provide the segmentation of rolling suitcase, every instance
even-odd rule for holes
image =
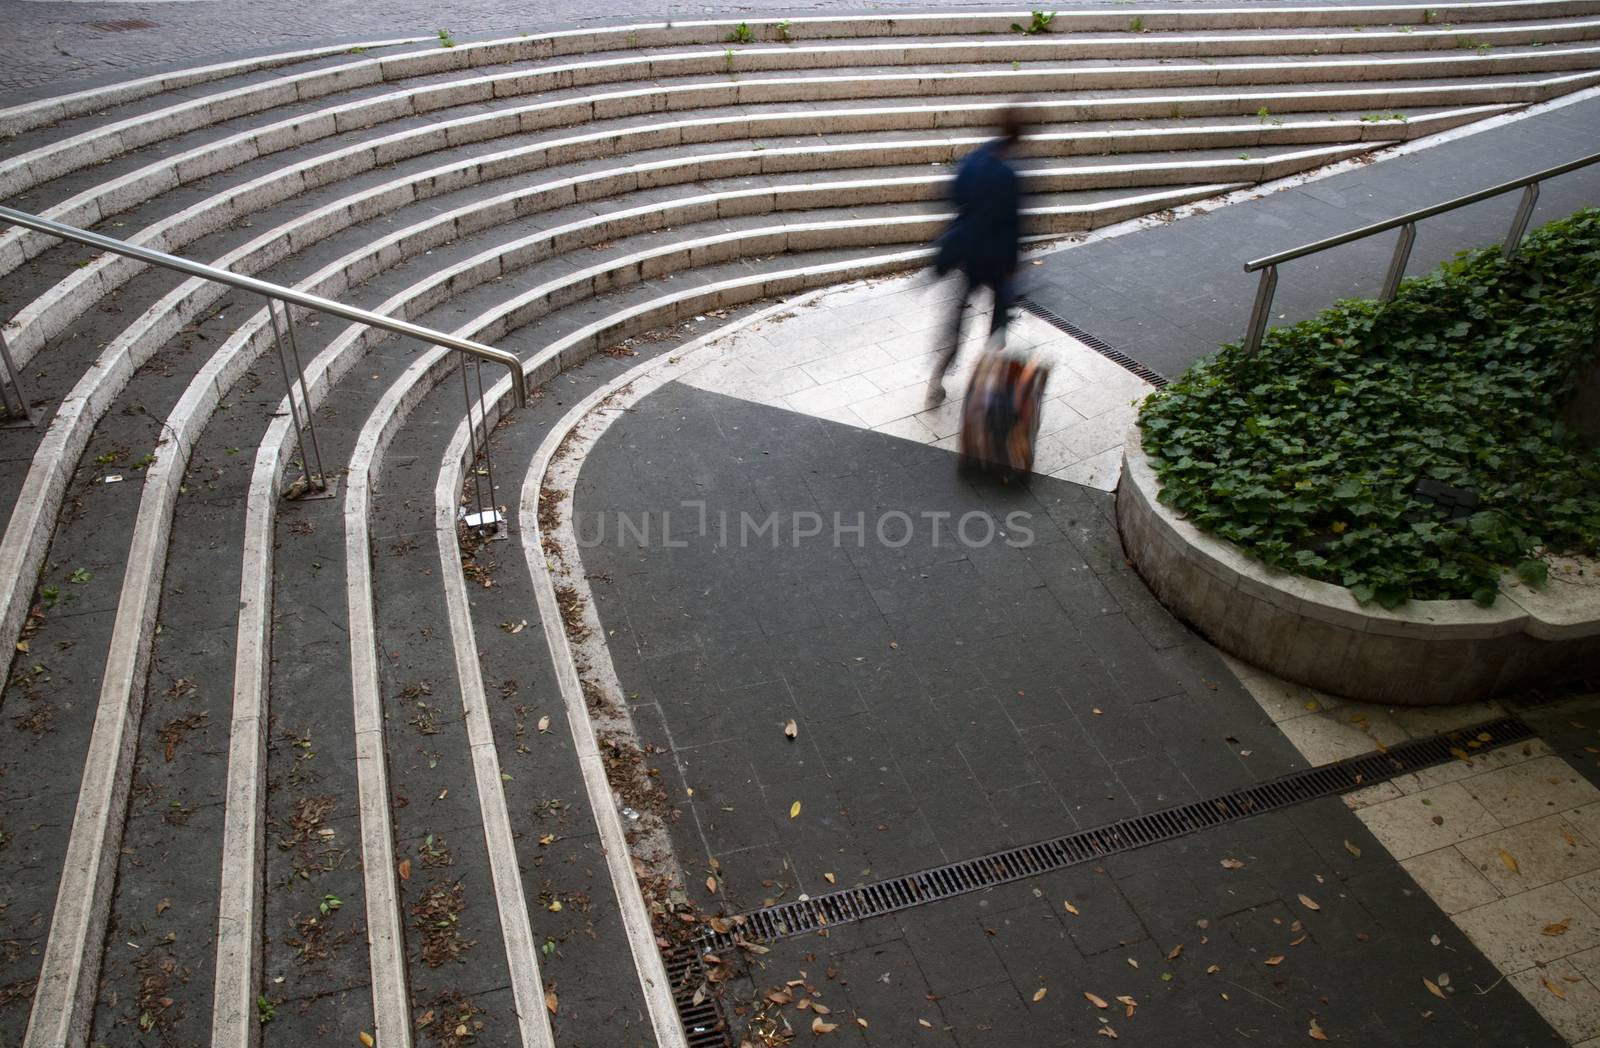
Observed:
[[[1043,393],[1050,369],[1035,356],[1024,356],[1008,351],[998,342],[991,342],[977,361],[971,376],[961,414],[960,445],[961,464],[964,469],[1025,477],[1031,472],[1035,445],[1042,409]]]

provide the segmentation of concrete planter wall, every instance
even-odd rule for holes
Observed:
[[[1433,705],[1474,701],[1522,687],[1600,673],[1600,587],[1552,583],[1535,592],[1509,582],[1489,609],[1468,601],[1411,601],[1394,610],[1359,605],[1345,588],[1276,571],[1243,554],[1235,545],[1206,535],[1157,499],[1159,483],[1143,452],[1137,427],[1127,441],[1117,500],[1117,517],[1125,550],[1154,593],[1169,609],[1225,651],[1284,678],[1343,697],[1392,705]]]

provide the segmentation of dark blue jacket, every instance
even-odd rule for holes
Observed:
[[[1018,175],[1000,154],[1003,145],[997,140],[979,147],[961,161],[951,187],[951,197],[957,209],[957,217],[939,238],[936,266],[941,274],[958,268],[977,280],[995,280],[1010,276],[1017,266],[1020,235],[1020,193]]]

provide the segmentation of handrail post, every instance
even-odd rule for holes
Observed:
[[[0,331],[0,358],[3,362],[5,371],[4,380],[0,382],[0,398],[7,416],[18,417],[30,424],[34,421],[30,405],[17,368],[2,331]],[[12,397],[16,400],[16,411],[12,407]]]
[[[310,414],[312,409],[309,397],[305,398],[306,419],[303,425],[299,404],[296,398],[296,383],[290,372],[289,355],[285,350],[283,328],[288,327],[290,344],[293,345],[293,330],[292,317],[287,303],[283,303],[284,324],[280,326],[277,310],[279,304],[272,297],[266,297],[267,309],[273,330],[274,340],[285,383],[286,394],[300,447],[302,472],[306,487],[305,494],[324,490],[325,480],[321,470],[320,452],[316,447],[314,432],[311,428]],[[300,393],[304,396],[305,386],[297,351],[294,354],[294,372],[299,375]],[[310,464],[312,456],[307,454],[308,432],[310,437],[309,443],[317,458],[317,474],[313,475]]]
[[[1391,302],[1395,297],[1404,274],[1415,239],[1416,226],[1414,222],[1407,222],[1402,227],[1400,236],[1386,277],[1381,296],[1383,302]]]
[[[462,516],[467,526],[481,532],[492,531],[495,537],[502,537],[502,517],[495,503],[489,438],[488,406],[485,401],[481,372],[476,359],[461,353],[460,367],[465,401],[470,457],[467,467],[472,479],[474,512],[469,514],[462,511]],[[469,363],[477,371],[478,411],[475,420],[472,384],[468,376]],[[489,491],[486,501],[484,490],[485,475],[479,472],[478,461],[480,454],[484,459]],[[478,418],[482,423],[481,446],[478,428]]]
[[[1268,265],[1263,269],[1247,330],[1245,351],[1247,355],[1253,355],[1258,351],[1261,345],[1270,311],[1277,281],[1277,265]]]
[[[1509,259],[1517,253],[1522,238],[1526,230],[1539,196],[1539,182],[1532,182],[1525,187],[1517,210],[1502,249],[1502,256]]]

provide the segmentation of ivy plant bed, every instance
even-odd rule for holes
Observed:
[[[1405,281],[1393,303],[1347,300],[1302,323],[1270,332],[1255,357],[1230,343],[1145,403],[1139,417],[1144,447],[1161,482],[1160,500],[1204,531],[1234,543],[1267,565],[1348,588],[1359,602],[1393,607],[1409,599],[1495,599],[1499,577],[1509,568],[1530,585],[1544,580],[1546,553],[1594,555],[1600,548],[1600,450],[1583,448],[1557,418],[1581,368],[1600,351],[1600,209],[1588,209],[1537,230],[1509,260],[1495,248],[1466,253],[1429,275]],[[1453,511],[1417,494],[1418,482],[1430,480],[1476,497],[1469,511]]]

